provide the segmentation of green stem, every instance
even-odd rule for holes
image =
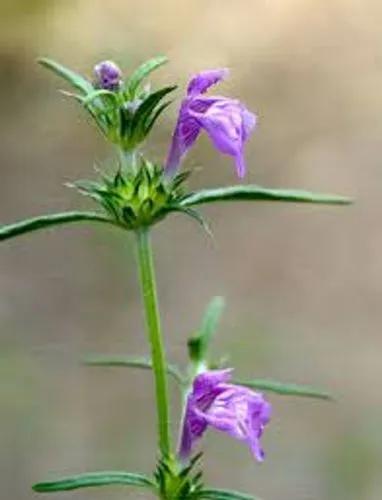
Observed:
[[[121,165],[124,171],[131,171],[135,173],[136,172],[137,164],[137,151],[135,150],[130,151],[126,151],[121,148],[118,148],[119,157],[120,159]]]
[[[171,451],[171,445],[169,423],[169,413],[166,364],[165,354],[161,332],[154,267],[153,260],[150,237],[148,228],[144,228],[137,231],[137,237],[138,257],[141,285],[146,317],[147,328],[151,347],[151,354],[155,383],[158,425],[159,445],[162,455],[166,457],[170,455]]]

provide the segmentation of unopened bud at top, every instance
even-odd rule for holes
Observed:
[[[94,72],[97,86],[102,89],[109,90],[116,90],[120,87],[121,81],[122,73],[119,67],[112,61],[107,60],[99,63],[94,67]]]

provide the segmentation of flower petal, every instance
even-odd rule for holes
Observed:
[[[243,153],[241,152],[235,156],[235,161],[236,171],[239,178],[243,178],[245,176],[246,170],[246,165]]]
[[[204,417],[195,411],[195,407],[192,401],[189,399],[186,404],[186,408],[183,423],[182,432],[180,438],[178,454],[181,460],[187,460],[190,456],[195,443],[202,437],[208,425]]]
[[[190,455],[195,444],[201,438],[208,426],[225,433],[238,440],[246,443],[257,460],[262,461],[264,456],[260,441],[265,426],[269,421],[271,414],[271,406],[261,394],[244,387],[228,383],[231,376],[232,369],[207,371],[195,377],[191,392],[188,396],[180,443],[179,454],[182,459],[187,459]]]
[[[263,433],[264,428],[266,424],[270,421],[271,413],[271,406],[268,402],[263,399],[262,401],[257,401],[253,400],[251,404],[250,413],[251,417],[250,420],[250,424],[249,433],[246,441],[248,444],[254,457],[259,461],[263,461],[265,457],[265,454],[261,446],[260,439]]]
[[[237,100],[216,96],[203,96],[202,94],[207,91],[209,87],[224,78],[228,71],[227,69],[218,69],[201,72],[190,81],[187,92],[187,96],[182,103],[167,159],[165,168],[166,172],[171,174],[178,168],[183,157],[196,140],[202,128],[206,131],[216,149],[222,153],[230,156],[234,159],[237,173],[239,177],[244,177],[246,169],[244,155],[244,145],[256,124],[256,116]]]
[[[236,165],[236,169],[239,177],[243,177],[246,169],[245,164],[243,147],[256,123],[256,119],[255,115],[248,111],[239,101],[225,98],[215,98],[215,100],[204,113],[197,113],[192,110],[192,114],[198,121],[201,127],[205,129],[215,147],[222,153],[234,157]]]
[[[187,104],[184,100],[182,104],[177,123],[173,135],[172,140],[166,162],[165,171],[171,175],[178,167],[183,157],[192,146],[198,137],[200,130],[200,126],[196,120],[188,115]]]
[[[219,385],[227,382],[231,379],[232,371],[233,371],[230,367],[225,369],[205,371],[196,376],[193,383],[193,391],[195,395],[205,394],[215,390]]]
[[[189,83],[187,90],[187,95],[192,97],[206,92],[210,87],[221,81],[227,77],[229,72],[228,68],[220,68],[218,69],[206,70],[199,73],[192,78]]]
[[[257,116],[248,110],[245,106],[241,105],[242,114],[243,136],[243,140],[246,141],[254,129],[257,123]]]

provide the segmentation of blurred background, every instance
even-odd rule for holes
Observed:
[[[153,76],[153,84],[179,83],[179,100],[189,75],[201,69],[229,65],[232,77],[216,93],[240,97],[259,117],[259,125],[247,148],[249,171],[246,181],[274,187],[292,187],[341,193],[358,199],[353,207],[316,207],[275,204],[233,204],[204,209],[216,236],[212,242],[194,222],[174,216],[155,229],[154,239],[163,319],[170,359],[184,363],[186,337],[196,329],[205,305],[213,295],[225,295],[228,304],[214,347],[216,356],[228,354],[240,377],[256,376],[315,385],[336,394],[336,403],[271,396],[275,415],[263,441],[269,458],[260,466],[254,463],[245,447],[212,431],[205,441],[206,478],[211,485],[248,491],[267,500],[380,500],[382,486],[381,305],[382,283],[381,199],[382,69],[381,3],[374,0],[215,0],[204,1],[146,0],[0,0],[0,101],[1,223],[63,209],[92,207],[91,202],[62,186],[67,181],[94,176],[93,161],[105,162],[112,152],[77,105],[56,92],[64,83],[35,64],[36,56],[49,56],[91,76],[93,64],[104,58],[116,60],[128,73],[144,60],[158,54],[167,54],[172,62]],[[90,353],[123,353],[140,356],[147,352],[135,269],[133,239],[112,229],[84,224],[36,233],[2,244],[0,260],[0,470],[1,496],[10,500],[27,500],[35,496],[29,487],[33,482],[66,474],[103,469],[153,470],[155,458],[153,394],[150,374],[125,370],[81,367],[80,359]],[[237,182],[231,160],[218,155],[204,136],[187,158],[186,165],[194,170],[190,187],[225,185]],[[146,148],[157,161],[165,157],[176,115],[176,103],[151,136]],[[145,498],[145,493],[114,487],[55,495],[56,500]],[[180,394],[171,386],[175,431]]]

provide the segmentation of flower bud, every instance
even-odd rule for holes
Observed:
[[[112,61],[103,61],[94,66],[94,72],[97,86],[102,89],[109,90],[116,90],[120,87],[121,81],[122,73],[119,67]]]

